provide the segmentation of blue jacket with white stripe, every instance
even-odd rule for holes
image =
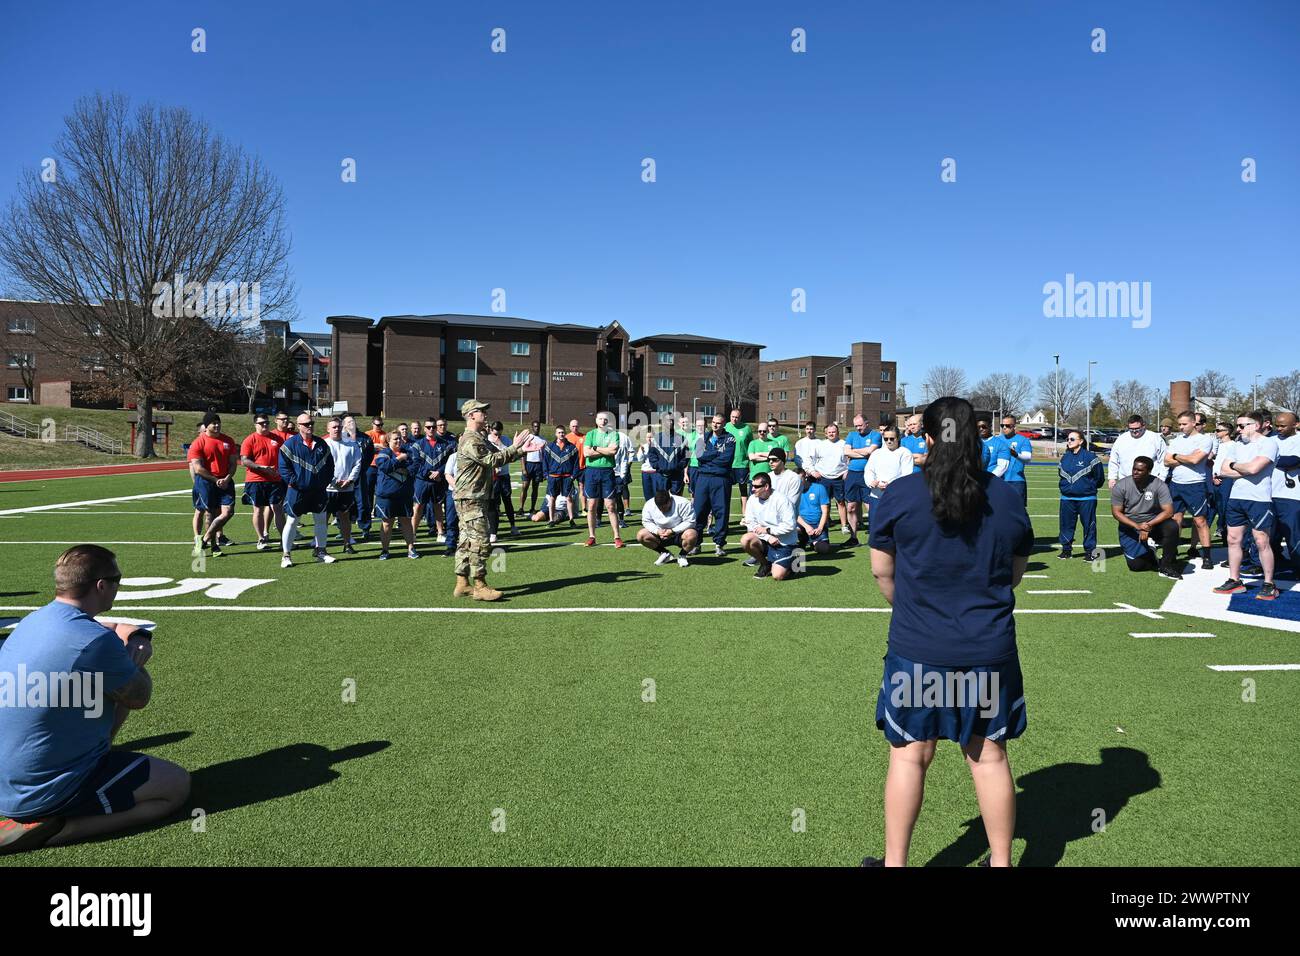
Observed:
[[[278,465],[281,477],[287,486],[301,495],[314,494],[324,494],[327,486],[333,478],[333,456],[329,446],[324,438],[314,437],[313,446],[309,449],[301,435],[292,435],[280,448]]]
[[[1100,459],[1092,452],[1082,448],[1080,452],[1066,452],[1061,459],[1059,465],[1059,482],[1060,492],[1063,497],[1087,499],[1096,497],[1098,490],[1105,478],[1104,468]]]

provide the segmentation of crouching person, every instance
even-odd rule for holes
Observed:
[[[769,473],[759,473],[752,478],[751,495],[746,503],[744,522],[747,532],[742,536],[741,547],[759,562],[755,578],[771,577],[775,580],[783,580],[799,570],[794,565],[798,540],[794,511],[789,498],[773,494]]]
[[[96,545],[78,545],[62,553],[55,565],[56,596],[52,602],[24,618],[0,647],[0,854],[73,843],[158,820],[178,811],[190,793],[190,774],[173,763],[138,753],[111,749],[110,744],[132,710],[142,709],[151,701],[152,681],[145,667],[153,652],[150,632],[131,625],[101,625],[94,618],[111,608],[122,576],[113,552]],[[32,692],[37,681],[46,689],[38,700]],[[28,695],[18,707],[15,694]]]

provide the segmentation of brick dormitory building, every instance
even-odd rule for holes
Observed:
[[[460,404],[474,397],[492,404],[493,416],[512,423],[535,421],[565,424],[576,417],[586,427],[598,411],[608,411],[620,419],[637,412],[650,416],[673,409],[704,415],[726,410],[727,375],[757,382],[760,345],[685,334],[665,334],[633,339],[617,321],[604,326],[552,323],[500,316],[442,314],[389,316],[376,320],[354,316],[331,316],[326,321],[332,328],[332,399],[347,403],[350,410],[402,419],[439,415],[458,420]],[[741,402],[742,412],[749,421],[758,413],[755,402]],[[742,363],[739,369],[728,373],[728,361]]]
[[[881,343],[859,342],[851,344],[849,356],[812,355],[788,359],[761,362],[759,380],[759,410],[764,417],[772,416],[783,422],[815,421],[820,429],[832,422],[851,423],[856,414],[862,414],[869,424],[893,423],[895,417],[897,368],[895,362],[881,360]]]

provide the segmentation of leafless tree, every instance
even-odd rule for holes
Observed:
[[[1236,391],[1235,387],[1230,377],[1221,371],[1214,369],[1206,369],[1192,380],[1192,388],[1195,398],[1226,396]]]
[[[1107,404],[1122,422],[1131,414],[1149,414],[1153,406],[1151,390],[1145,383],[1135,379],[1122,381],[1118,380],[1113,382],[1107,396]]]
[[[974,386],[971,396],[972,403],[978,408],[987,408],[1005,414],[1018,414],[1028,411],[1027,406],[1034,386],[1027,375],[1000,372],[987,375]]]
[[[269,384],[276,371],[278,356],[272,346],[258,332],[249,332],[233,340],[231,353],[235,376],[248,396],[247,412],[252,416],[255,397],[262,386]],[[271,340],[277,345],[279,340]]]
[[[1085,378],[1067,369],[1061,369],[1059,373],[1054,369],[1038,379],[1038,401],[1047,412],[1054,414],[1059,411],[1060,424],[1078,424],[1082,416],[1084,402],[1087,396],[1087,382]]]
[[[1261,399],[1271,405],[1294,412],[1300,411],[1300,370],[1294,369],[1288,373],[1267,379],[1262,385],[1260,391]]]
[[[958,367],[944,366],[932,366],[927,370],[925,385],[930,401],[945,396],[954,396],[963,397],[967,391],[967,379],[964,371]]]
[[[110,386],[135,399],[140,413],[138,455],[152,457],[152,409],[161,387],[179,371],[193,371],[210,343],[194,332],[196,319],[215,333],[235,334],[269,316],[291,313],[295,292],[287,264],[289,248],[281,189],[257,159],[222,138],[184,109],[145,105],[132,112],[125,96],[96,96],[78,100],[54,146],[59,162],[52,183],[32,168],[20,180],[0,230],[0,265],[21,297],[63,304],[62,319],[43,328],[44,345],[70,357],[83,354],[89,342],[104,356]]]
[[[754,349],[733,345],[724,348],[719,358],[719,367],[720,385],[727,408],[740,408],[747,403],[756,405],[758,398],[757,363]]]

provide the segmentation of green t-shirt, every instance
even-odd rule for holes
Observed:
[[[593,429],[584,436],[585,458],[585,468],[612,468],[614,463],[612,455],[599,455],[594,452],[595,447],[617,446],[619,442],[618,433],[614,431],[601,431],[597,429]]]
[[[794,464],[792,448],[788,437],[781,435],[771,435],[772,447],[780,447],[785,452],[787,465],[788,468],[792,468]]]
[[[696,431],[691,431],[687,437],[687,446],[690,451],[689,467],[698,467],[698,461],[695,452],[700,437],[700,433]]]
[[[773,447],[777,447],[777,442],[770,439],[765,440],[759,437],[755,437],[748,446],[748,454],[761,452],[765,454]],[[750,479],[758,474],[770,472],[770,463],[765,459],[761,461],[748,461]]]
[[[747,467],[749,463],[747,456],[749,445],[753,438],[753,429],[747,424],[736,426],[729,422],[723,428],[734,437],[736,446],[733,468]]]

